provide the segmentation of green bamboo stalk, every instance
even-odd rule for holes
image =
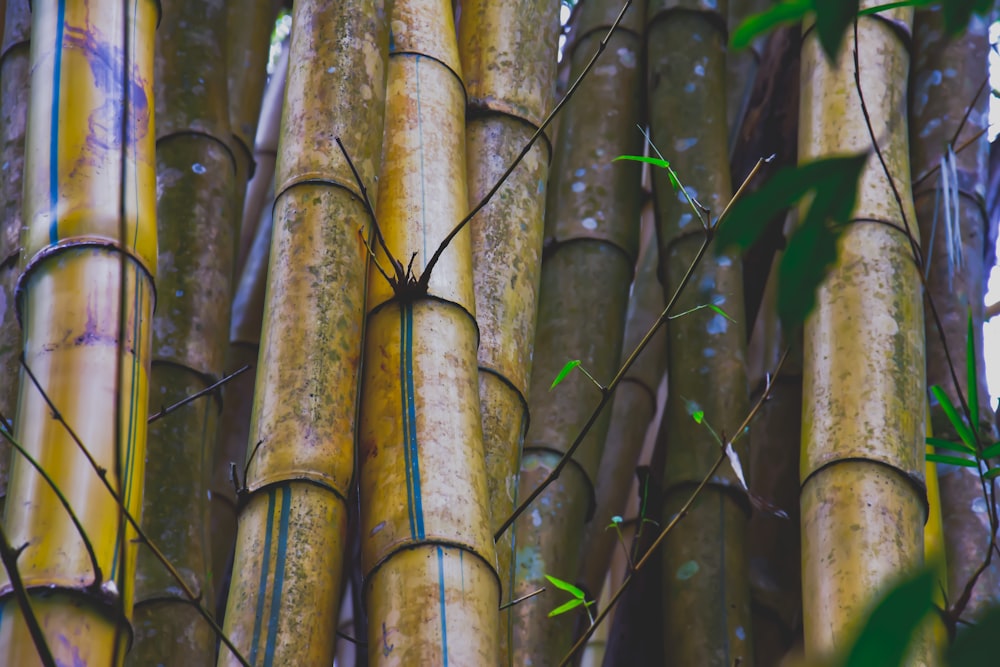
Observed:
[[[731,196],[726,125],[726,3],[663,0],[651,3],[647,20],[650,125],[653,141],[687,186],[687,196],[673,188],[662,169],[654,172],[659,232],[660,278],[666,293],[673,293],[699,252],[706,232],[686,196],[696,199],[718,217]],[[707,308],[676,317],[669,322],[668,397],[659,437],[666,447],[663,518],[664,522],[676,513],[718,457],[718,444],[707,427],[693,420],[691,412],[700,410],[715,432],[732,436],[749,409],[745,366],[745,320],[740,258],[724,254],[714,260],[701,262],[677,304],[677,314],[708,303],[718,306],[729,318]],[[745,496],[728,466],[715,475],[695,501],[689,514],[663,542],[664,610],[667,626],[663,639],[667,663],[709,665],[751,664],[753,658],[745,535],[748,508]],[[735,450],[745,460],[744,444]]]

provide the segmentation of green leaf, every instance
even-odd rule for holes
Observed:
[[[968,446],[963,443],[956,443],[941,438],[931,437],[926,437],[926,444],[934,446],[941,449],[945,449],[965,454],[975,455],[975,449]]]
[[[982,453],[981,458],[986,459],[991,459],[1000,456],[1000,442],[996,442],[991,445],[985,449]]]
[[[698,410],[690,414],[696,423],[701,424],[704,418],[704,411]]]
[[[709,308],[718,314],[724,317],[734,323],[737,322],[731,317],[721,308],[713,304],[706,304],[708,308]]]
[[[952,426],[964,443],[975,450],[976,446],[976,439],[972,432],[958,413],[947,394],[943,391],[939,385],[935,385],[930,388],[932,393],[944,411]]]
[[[813,7],[813,0],[786,0],[785,2],[777,3],[766,11],[749,16],[733,33],[730,40],[730,46],[735,49],[743,49],[750,45],[755,38],[783,24],[793,23],[802,19]]]
[[[979,465],[976,461],[960,457],[928,453],[926,455],[926,460],[933,462],[968,467],[976,467]]]
[[[816,21],[815,28],[821,45],[831,63],[835,62],[846,30],[852,25],[858,12],[859,0],[814,0],[813,4],[816,14]]]
[[[966,357],[968,392],[969,394],[968,402],[971,415],[971,426],[973,433],[979,434],[979,406],[977,372],[977,358],[975,346],[975,341],[972,316],[970,307],[968,312],[967,321],[967,353]]]
[[[571,360],[565,364],[550,386],[549,391],[553,389],[564,380],[571,371],[581,365],[581,360]]]
[[[646,163],[666,169],[669,169],[670,163],[664,159],[653,157],[634,155],[621,155],[614,158],[612,161],[617,161],[626,160]]]
[[[1000,637],[1000,607],[992,607],[983,614],[974,625],[961,629],[947,651],[947,663],[953,667],[992,667],[997,664],[997,637]]]
[[[556,587],[569,593],[581,601],[585,598],[585,594],[581,589],[570,583],[553,576],[545,574],[545,578]]]
[[[939,0],[902,0],[904,1],[891,2],[859,10],[857,16],[863,16],[876,14],[897,8],[903,7],[914,6],[914,7],[927,5]]]
[[[989,480],[993,479],[999,475],[1000,475],[1000,467],[996,467],[998,468],[993,468],[987,471],[984,475],[985,479]]]
[[[988,16],[993,3],[989,0],[950,0],[941,3],[944,16],[945,28],[950,34],[954,35],[962,31],[966,28],[973,13],[983,16]]]
[[[872,611],[860,632],[844,663],[845,667],[896,667],[902,663],[907,653],[911,637],[932,608],[932,594],[935,578],[932,569],[924,569],[915,576],[904,581],[890,589]]]
[[[559,606],[549,612],[547,617],[554,617],[565,613],[579,606],[584,604],[584,599],[574,598]]]

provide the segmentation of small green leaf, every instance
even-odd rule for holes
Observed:
[[[752,15],[742,22],[733,33],[729,44],[735,49],[743,49],[750,45],[755,38],[783,24],[793,23],[799,21],[812,9],[813,0],[788,0],[784,2],[776,3],[768,10]]]
[[[845,662],[845,667],[896,667],[902,663],[907,653],[911,638],[918,627],[932,609],[932,593],[935,579],[933,569],[924,569],[915,576],[906,580],[892,588],[875,607],[864,624]]]
[[[979,433],[979,408],[977,370],[977,359],[971,307],[968,312],[967,321],[967,354],[966,359],[968,390],[969,396],[968,400],[971,417],[971,427],[974,433]]]
[[[947,664],[953,667],[991,667],[997,663],[997,637],[1000,637],[1000,607],[995,606],[990,609],[986,610],[976,623],[963,629],[961,624],[956,637],[947,650]]]
[[[581,601],[585,598],[585,594],[581,589],[570,583],[553,576],[545,574],[545,578],[556,587],[569,593]]]
[[[981,458],[986,459],[991,459],[1000,456],[1000,442],[996,442],[991,445],[985,449],[982,453]]]
[[[584,600],[579,598],[574,598],[559,606],[549,612],[547,617],[554,617],[565,613],[579,606],[584,604]]]
[[[963,443],[955,443],[941,438],[931,437],[926,437],[926,444],[935,446],[940,449],[945,449],[965,454],[975,455],[975,449],[968,446]]]
[[[926,455],[926,460],[933,462],[968,467],[976,467],[979,465],[976,461],[960,457],[928,453]]]
[[[634,155],[621,155],[614,158],[612,161],[617,161],[626,160],[646,163],[666,169],[669,169],[670,163],[663,159],[654,157]]]
[[[858,12],[859,0],[814,0],[813,4],[816,14],[816,22],[815,27],[821,45],[831,63],[835,62],[845,33],[852,24]]]
[[[571,360],[565,364],[550,386],[549,391],[553,389],[564,380],[571,371],[581,365],[581,360]]]
[[[718,314],[724,317],[734,323],[737,322],[731,317],[721,308],[713,304],[707,304],[708,309],[709,308]]]
[[[996,467],[998,468],[993,468],[987,471],[984,475],[985,479],[991,480],[1000,475],[1000,467]]]
[[[701,424],[704,418],[704,411],[698,410],[690,414],[696,423]]]
[[[976,447],[976,439],[972,432],[957,411],[948,396],[938,384],[931,387],[931,392],[941,406],[952,426],[964,443],[974,450]]]

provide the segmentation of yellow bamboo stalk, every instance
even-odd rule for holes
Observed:
[[[20,321],[23,325],[25,359],[42,388],[134,515],[140,513],[145,455],[147,393],[156,251],[153,104],[153,38],[158,6],[155,2],[129,3],[125,14],[119,1],[35,1],[32,7],[31,98],[26,140],[23,242],[25,263],[18,284]],[[117,504],[63,424],[55,419],[41,391],[28,381],[21,385],[15,437],[46,470],[70,502],[85,531],[101,575],[99,579],[82,538],[55,495],[22,456],[14,457],[4,525],[12,544],[26,544],[17,565],[57,664],[120,664],[128,641],[136,544]],[[0,621],[0,662],[11,665],[37,665],[38,657],[18,606],[10,603],[11,584],[5,573],[0,582],[5,613]]]
[[[238,279],[234,291],[225,368],[234,370],[246,366],[251,368],[223,387],[223,405],[214,457],[211,486],[212,568],[217,598],[223,607],[228,589],[236,532],[237,506],[236,489],[231,478],[231,465],[235,464],[241,472],[247,449],[266,288],[275,196],[274,167],[278,144],[281,108],[287,73],[288,59],[286,55],[278,61],[266,93],[255,149],[258,166],[248,187],[242,210],[244,220],[239,229],[254,231],[253,242],[246,252],[239,255]],[[252,216],[259,218],[251,224]]]
[[[804,636],[807,659],[848,643],[872,601],[883,592],[888,581],[922,563],[926,495],[924,485],[924,347],[920,287],[915,262],[903,225],[903,213],[912,234],[918,235],[911,194],[907,136],[904,122],[909,59],[906,41],[913,10],[902,8],[858,20],[858,43],[849,29],[836,64],[829,64],[812,30],[803,42],[799,149],[801,161],[872,149],[854,78],[853,50],[857,45],[861,86],[873,128],[893,181],[892,186],[873,153],[862,173],[854,216],[841,239],[839,259],[817,294],[817,306],[805,323],[803,437],[800,476],[802,484],[801,505]],[[932,657],[922,642],[907,664],[929,664]],[[904,211],[900,211],[892,194],[899,191]],[[878,2],[865,0],[861,7],[874,6]],[[866,223],[874,218],[891,224]]]
[[[21,332],[15,310],[15,287],[19,272],[20,236],[22,225],[22,179],[30,71],[30,9],[28,0],[11,0],[5,4],[5,16],[2,46],[0,50],[0,135],[0,199],[3,203],[0,212],[0,419],[12,421],[15,416],[19,374],[19,358],[22,346]],[[0,513],[5,502],[11,449],[4,440],[0,445]],[[0,427],[12,431],[13,423],[1,422]]]
[[[551,148],[547,138],[537,143],[471,226],[477,319],[479,326],[479,382],[492,529],[496,531],[513,509],[516,500],[521,450],[528,419],[526,392],[530,373],[540,275],[546,185]],[[525,0],[499,3],[475,0],[462,5],[458,44],[469,98],[466,144],[470,204],[479,201],[502,175],[553,107],[559,4],[548,0]],[[512,554],[513,531],[507,531],[497,543],[498,565],[502,586],[502,599],[509,600],[513,585]],[[501,615],[500,664],[508,664],[512,607]]]
[[[577,436],[601,397],[598,389],[581,373],[573,373],[552,392],[548,387],[566,362],[577,358],[596,379],[607,382],[618,368],[628,296],[637,251],[641,192],[640,171],[636,163],[611,163],[616,155],[642,153],[642,137],[635,125],[641,122],[641,27],[645,3],[633,2],[598,62],[581,85],[576,98],[567,105],[560,123],[546,215],[546,256],[543,262],[533,368],[529,390],[529,410],[534,417],[526,434],[519,489],[531,492],[548,474]],[[584,526],[594,510],[594,484],[611,413],[604,411],[557,481],[549,486],[515,524],[515,598],[546,586],[546,592],[514,607],[514,664],[556,664],[571,646],[578,612],[550,619],[546,614],[566,600],[543,578],[546,573],[572,582],[578,574]],[[578,78],[623,7],[621,2],[605,1],[580,4],[576,39],[563,53],[571,63],[570,80]]]
[[[232,150],[224,54],[226,2],[219,0],[162,0],[163,17],[157,33],[157,217],[161,274],[159,307],[155,316],[150,413],[205,389],[222,377],[231,287],[236,165]],[[209,396],[159,420],[150,427],[143,517],[144,530],[188,579],[189,585],[205,605],[211,605],[212,591],[207,525],[208,501],[207,490],[219,402]],[[129,655],[129,664],[205,665],[214,662],[215,635],[152,551],[140,549],[136,582],[135,639]]]
[[[360,236],[371,222],[354,178],[334,139],[339,136],[350,151],[364,182],[373,187],[382,138],[385,64],[388,30],[383,4],[377,0],[337,3],[310,1],[296,2],[282,131],[276,168],[276,196],[267,295],[247,457],[246,493],[241,500],[232,582],[228,597],[224,629],[254,665],[331,665],[334,659],[336,618],[340,604],[347,518],[346,500],[354,469],[355,420],[365,302],[367,251]],[[233,656],[223,649],[218,664],[235,664]]]
[[[388,283],[374,270],[370,277],[359,448],[362,568],[367,584],[369,662],[376,665],[452,664],[491,665],[498,659],[499,585],[490,522],[478,385],[477,344],[470,236],[466,230],[456,235],[433,269],[426,296],[396,298]],[[393,41],[389,65],[385,144],[377,211],[389,250],[406,265],[413,258],[413,272],[422,276],[437,246],[467,211],[465,152],[465,99],[450,2],[397,1],[392,13]],[[387,267],[386,253],[378,252],[376,261]]]
[[[730,319],[705,308],[669,321],[668,396],[659,438],[666,450],[663,478],[664,499],[661,522],[667,520],[682,507],[718,456],[718,444],[707,428],[691,419],[691,410],[701,410],[714,431],[732,436],[749,409],[745,364],[745,321],[741,262],[737,256],[723,255],[700,263],[676,305],[677,315],[708,303],[723,309]],[[727,87],[725,22],[727,2],[656,0],[647,13],[647,29],[650,127],[653,141],[675,169],[689,194],[710,210],[713,219],[721,213],[731,195],[726,126]],[[749,663],[753,657],[750,627],[750,589],[745,547],[748,506],[741,488],[727,465],[709,481],[686,516],[664,540],[662,561],[665,631],[662,638],[667,664],[730,665],[736,660]],[[704,240],[704,229],[684,194],[674,190],[662,168],[654,171],[659,233],[660,278],[666,294],[672,296],[697,257]],[[745,462],[745,443],[735,448]]]
[[[924,250],[928,295],[937,308],[946,340],[942,341],[930,312],[926,312],[927,385],[940,385],[956,406],[960,405],[945,352],[949,351],[964,396],[969,399],[966,365],[967,318],[971,315],[976,343],[980,426],[988,443],[995,441],[993,419],[985,378],[982,344],[984,257],[994,249],[985,242],[990,224],[985,199],[988,153],[987,135],[975,136],[988,128],[988,91],[981,87],[987,76],[988,21],[975,17],[961,37],[953,38],[945,32],[941,11],[918,11],[914,20],[914,60],[911,76],[910,131],[912,171],[915,177],[914,198]],[[990,533],[990,520],[976,469],[941,464],[940,469],[945,546],[949,568],[948,587],[957,596],[982,564]],[[963,617],[973,618],[1000,602],[1000,562],[994,561],[979,577]],[[957,441],[959,437],[936,400],[930,406],[933,429],[938,437]],[[972,139],[973,144],[949,156],[947,145],[954,140],[953,152]]]
[[[271,36],[275,26],[275,18],[284,0],[227,0],[226,33],[227,37],[225,54],[229,105],[228,109],[236,161],[236,182],[237,186],[236,221],[243,221],[243,194],[249,180],[255,176],[256,170],[254,151],[257,126],[267,79],[267,67]],[[238,276],[253,236],[253,230],[244,233],[244,227],[238,227],[236,235],[237,259],[234,269]],[[265,178],[265,184],[271,179]]]

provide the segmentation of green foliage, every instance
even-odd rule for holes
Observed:
[[[973,625],[959,632],[946,653],[946,663],[952,667],[991,667],[997,664],[997,639],[1000,635],[1000,607],[994,607],[988,611]]]
[[[778,314],[786,331],[793,331],[803,322],[816,303],[815,293],[837,258],[837,242],[856,204],[858,181],[869,154],[864,153],[852,156],[827,158],[801,165],[781,169],[758,190],[739,199],[732,205],[726,223],[718,229],[716,251],[719,255],[732,245],[744,250],[750,246],[773,218],[812,193],[812,198],[799,226],[791,235],[778,269]]]
[[[548,574],[544,574],[545,578],[556,587],[571,594],[573,597],[568,601],[552,610],[548,613],[548,617],[554,617],[565,613],[583,605],[590,616],[589,608],[595,601],[587,601],[584,591],[572,584],[568,582]]]
[[[568,375],[571,371],[581,365],[581,360],[571,360],[564,365],[551,384],[549,390],[550,391],[562,382]]]

